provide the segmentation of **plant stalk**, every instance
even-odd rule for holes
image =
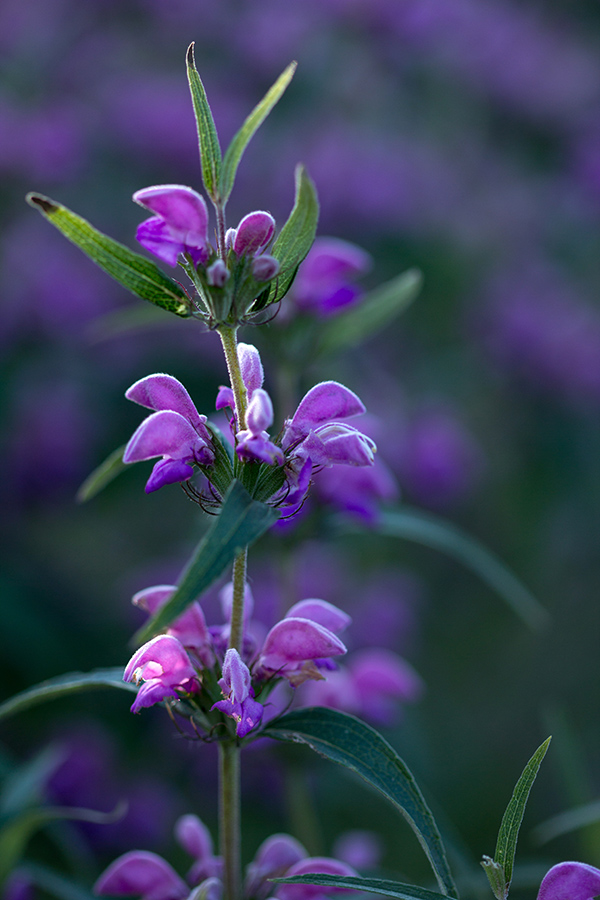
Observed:
[[[219,762],[220,800],[219,819],[220,849],[223,859],[223,875],[224,889],[223,900],[240,900],[242,892],[241,861],[240,796],[240,751],[235,742],[230,741],[219,742]]]
[[[245,427],[245,421],[247,406],[247,393],[241,372],[237,350],[237,327],[230,327],[222,325],[217,329],[220,336],[228,370],[231,387],[233,391],[235,403],[236,432]]]

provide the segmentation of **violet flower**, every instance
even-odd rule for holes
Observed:
[[[269,883],[269,879],[283,877],[294,864],[308,857],[307,851],[296,839],[284,833],[269,836],[259,847],[253,861],[247,866],[244,888],[244,896],[256,898],[256,900],[264,900],[273,889],[273,885]]]
[[[200,689],[196,673],[182,644],[174,636],[162,634],[157,636],[137,650],[125,668],[123,681],[138,683],[143,682],[131,707],[131,711],[137,713],[141,708],[151,706],[169,697],[178,698],[178,691],[190,693]]]
[[[190,187],[170,184],[153,186],[137,191],[132,199],[156,215],[138,225],[136,238],[145,248],[171,266],[176,266],[179,254],[188,254],[196,265],[207,262],[211,252],[208,240],[208,212],[204,198]]]
[[[372,263],[370,255],[360,247],[340,239],[323,237],[316,239],[307,256],[299,268],[293,287],[293,297],[297,306],[304,311],[323,316],[335,314],[358,300],[362,293],[352,282],[358,276],[368,271]]]
[[[254,692],[251,686],[251,678],[249,669],[241,658],[237,650],[230,648],[226,654],[222,669],[222,677],[218,682],[223,694],[224,699],[215,703],[210,709],[218,709],[226,715],[231,717],[237,722],[236,733],[239,737],[245,737],[251,729],[258,725],[262,717],[264,709],[262,705],[254,699]]]
[[[158,373],[142,378],[127,390],[125,396],[136,403],[156,411],[141,423],[126,446],[123,456],[125,464],[162,456],[162,460],[155,464],[145,489],[147,493],[155,491],[164,485],[188,480],[193,474],[192,464],[211,465],[214,461],[214,452],[211,445],[211,436],[206,426],[206,416],[200,415],[184,386],[173,376]]]
[[[131,896],[138,896],[145,900],[182,900],[189,895],[189,888],[166,861],[153,852],[134,850],[118,858],[107,868],[94,885],[94,893],[102,895]]]
[[[283,465],[285,461],[283,451],[270,440],[266,429],[270,427],[273,422],[273,407],[269,395],[261,387],[254,391],[246,411],[245,422],[246,428],[236,433],[237,440],[236,451],[239,458],[266,463],[270,465]]]
[[[591,900],[600,895],[600,869],[584,863],[568,861],[560,863],[551,868],[542,881],[538,895],[537,900]]]
[[[199,603],[195,601],[179,616],[171,623],[166,632],[178,639],[185,648],[194,652],[203,666],[211,668],[215,660],[211,638],[202,609]],[[152,615],[159,611],[167,602],[176,590],[176,586],[170,585],[160,585],[150,587],[136,593],[132,599],[132,603]]]
[[[188,814],[179,818],[175,824],[174,832],[178,843],[196,860],[186,877],[189,884],[196,885],[205,880],[222,874],[223,865],[222,858],[214,855],[214,847],[211,835],[207,827],[196,815]]]

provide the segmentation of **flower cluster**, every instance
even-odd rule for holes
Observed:
[[[136,651],[125,670],[123,679],[141,685],[131,708],[134,713],[169,698],[188,700],[196,719],[208,730],[218,721],[211,715],[216,710],[234,722],[236,737],[244,737],[259,725],[265,713],[265,700],[277,683],[284,681],[295,688],[307,683],[298,699],[301,705],[322,705],[339,708],[380,722],[390,722],[399,702],[414,701],[421,695],[422,681],[408,663],[392,652],[378,648],[356,652],[347,667],[338,668],[337,660],[347,652],[340,635],[351,622],[350,616],[329,602],[312,598],[298,602],[266,633],[263,625],[253,619],[254,598],[249,587],[245,588],[243,641],[240,651],[229,647],[232,587],[229,583],[220,593],[225,625],[207,626],[201,605],[197,600],[162,633]],[[176,589],[173,585],[158,585],[139,592],[132,598],[134,604],[152,614],[164,606]],[[273,702],[271,712],[277,712],[277,702]]]
[[[252,345],[241,343],[238,347],[239,366],[248,401],[244,422],[238,421],[232,388],[222,386],[217,396],[216,409],[233,409],[232,428],[238,459],[283,469],[278,486],[259,499],[285,506],[289,515],[297,511],[306,496],[313,474],[321,469],[339,465],[365,467],[373,465],[376,448],[373,440],[343,420],[365,413],[365,407],[354,392],[336,381],[321,382],[308,391],[291,418],[287,419],[279,435],[273,441],[267,432],[274,420],[272,401],[263,387],[264,373],[258,350]],[[154,374],[137,381],[126,393],[126,397],[154,411],[137,429],[125,448],[123,459],[126,464],[162,456],[155,465],[146,486],[146,492],[152,492],[167,484],[187,481],[193,476],[194,466],[199,467],[219,494],[219,483],[228,481],[227,470],[219,480],[217,455],[228,470],[231,481],[232,472],[227,453],[218,454],[217,437],[209,429],[206,416],[200,415],[184,386],[171,375]]]
[[[176,840],[195,861],[184,881],[166,860],[154,853],[145,851],[131,851],[118,858],[105,870],[94,886],[94,892],[99,895],[139,897],[143,900],[185,900],[190,897],[221,900],[223,889],[221,880],[223,860],[213,854],[213,843],[206,826],[195,815],[185,815],[175,823]],[[310,857],[304,847],[289,834],[274,834],[261,844],[253,860],[247,867],[243,893],[244,900],[267,900],[270,896],[281,900],[321,900],[324,896],[323,890],[314,885],[298,884],[273,884],[270,879],[312,873],[324,873],[341,876],[356,876],[356,871],[347,863],[328,857]],[[340,892],[327,888],[327,895]]]
[[[197,294],[190,312],[202,319],[211,327],[227,321],[233,324],[252,312],[252,305],[257,297],[279,272],[279,262],[275,257],[265,252],[274,238],[275,222],[270,213],[261,210],[252,212],[242,218],[237,228],[226,230],[222,246],[215,250],[208,240],[208,211],[203,197],[190,187],[174,184],[152,186],[138,191],[133,196],[133,200],[155,215],[138,225],[136,238],[144,247],[168,265],[174,266],[180,263],[192,281]]]

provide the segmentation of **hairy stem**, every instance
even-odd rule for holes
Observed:
[[[236,432],[245,427],[245,420],[247,405],[247,392],[242,378],[237,349],[237,327],[229,327],[222,324],[218,329],[221,340],[229,375],[231,387],[233,391],[235,403]]]
[[[231,613],[229,648],[233,648],[242,654],[244,615],[244,598],[246,581],[247,559],[247,548],[246,548],[234,559],[232,576],[233,588],[233,597]]]
[[[224,891],[223,900],[241,900],[241,849],[240,816],[240,751],[234,742],[221,742],[219,747],[220,803],[219,818],[220,840],[220,850],[223,857],[223,873]]]

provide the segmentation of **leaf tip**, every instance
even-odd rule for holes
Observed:
[[[58,206],[47,197],[43,195],[31,192],[26,195],[26,202],[33,207],[39,209],[43,212],[49,214],[58,209]]]
[[[195,43],[193,40],[188,47],[186,53],[186,62],[188,67],[195,67],[195,52],[194,54],[195,47]]]

